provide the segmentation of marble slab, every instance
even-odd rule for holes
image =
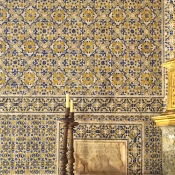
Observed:
[[[127,174],[127,141],[125,140],[75,140],[75,144],[74,142],[75,148],[75,175],[123,175]]]
[[[175,126],[163,126],[162,128],[161,126],[162,132],[162,156],[163,154],[162,162],[163,174],[168,175],[174,175],[175,173]]]

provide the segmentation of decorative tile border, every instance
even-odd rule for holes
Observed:
[[[164,54],[164,60],[166,61],[172,58],[174,58],[174,50],[173,52],[174,44],[174,10],[173,1],[169,0],[165,0],[164,3],[164,9],[163,7],[164,13],[164,48],[163,46]]]
[[[127,152],[128,158],[128,174],[141,174],[145,172],[142,170],[144,157],[143,153],[143,149],[144,141],[142,129],[142,124],[132,124],[126,123],[121,124],[117,123],[118,124],[106,123],[101,124],[97,123],[80,123],[76,130],[74,134],[74,138],[76,139],[87,140],[85,139],[102,140],[100,139],[115,140],[126,139],[128,142],[128,148]]]
[[[79,113],[102,113],[100,112],[107,113],[141,113],[158,113],[162,112],[163,104],[163,99],[161,98],[107,98],[91,97],[93,98],[87,97],[71,97],[74,101],[75,105],[75,111]],[[0,100],[0,113],[11,113],[16,112],[21,113],[19,112],[28,113],[28,112],[35,113],[64,113],[65,109],[65,97],[58,97],[60,98],[52,97],[24,97],[20,98],[10,97],[1,97]]]

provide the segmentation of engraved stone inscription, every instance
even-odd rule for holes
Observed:
[[[125,140],[79,140],[75,140],[75,175],[126,175],[127,173],[127,141]]]

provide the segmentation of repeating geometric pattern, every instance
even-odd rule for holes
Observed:
[[[1,156],[0,163],[0,174],[6,175],[9,174],[56,174],[57,170],[57,159],[56,136],[57,132],[56,125],[56,121],[54,116],[42,116],[36,115],[38,116],[20,115],[8,115],[4,116],[0,115],[0,137],[1,135],[0,142],[0,152]]]
[[[165,3],[165,11],[164,9],[165,16],[164,23],[165,21],[164,28],[164,48],[165,46],[164,52],[165,60],[170,60],[168,59],[174,58],[174,50],[173,52],[174,46],[174,8],[173,8],[175,4],[174,5],[174,1],[168,0],[166,0]]]
[[[111,96],[115,95],[126,96],[162,96],[162,72],[161,68],[162,60],[161,40],[162,36],[161,25],[161,1],[151,2],[140,1],[138,4],[131,0],[125,1],[103,1],[99,0],[95,2],[90,0],[86,1],[56,1],[31,0],[29,1],[2,1],[0,4],[0,10],[1,14],[0,19],[0,57],[2,74],[1,94],[12,95],[64,95],[67,91],[74,95],[107,95]]]
[[[95,98],[78,98],[73,97],[74,103],[74,109],[76,113],[93,113],[103,113],[101,112],[108,113],[122,113],[126,112],[133,113],[161,113],[162,111],[163,103],[161,98],[146,98],[142,99],[138,98],[139,99],[129,98]],[[27,112],[42,113],[50,112],[55,113],[64,113],[65,109],[65,97],[55,98],[57,97],[44,97],[46,98],[40,97],[35,98],[33,97],[17,98],[7,97],[5,98],[1,97],[0,100],[0,112],[8,112],[12,113],[17,112],[29,113]]]

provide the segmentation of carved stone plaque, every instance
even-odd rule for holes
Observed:
[[[125,140],[75,140],[75,175],[126,175],[127,173],[127,141]]]

